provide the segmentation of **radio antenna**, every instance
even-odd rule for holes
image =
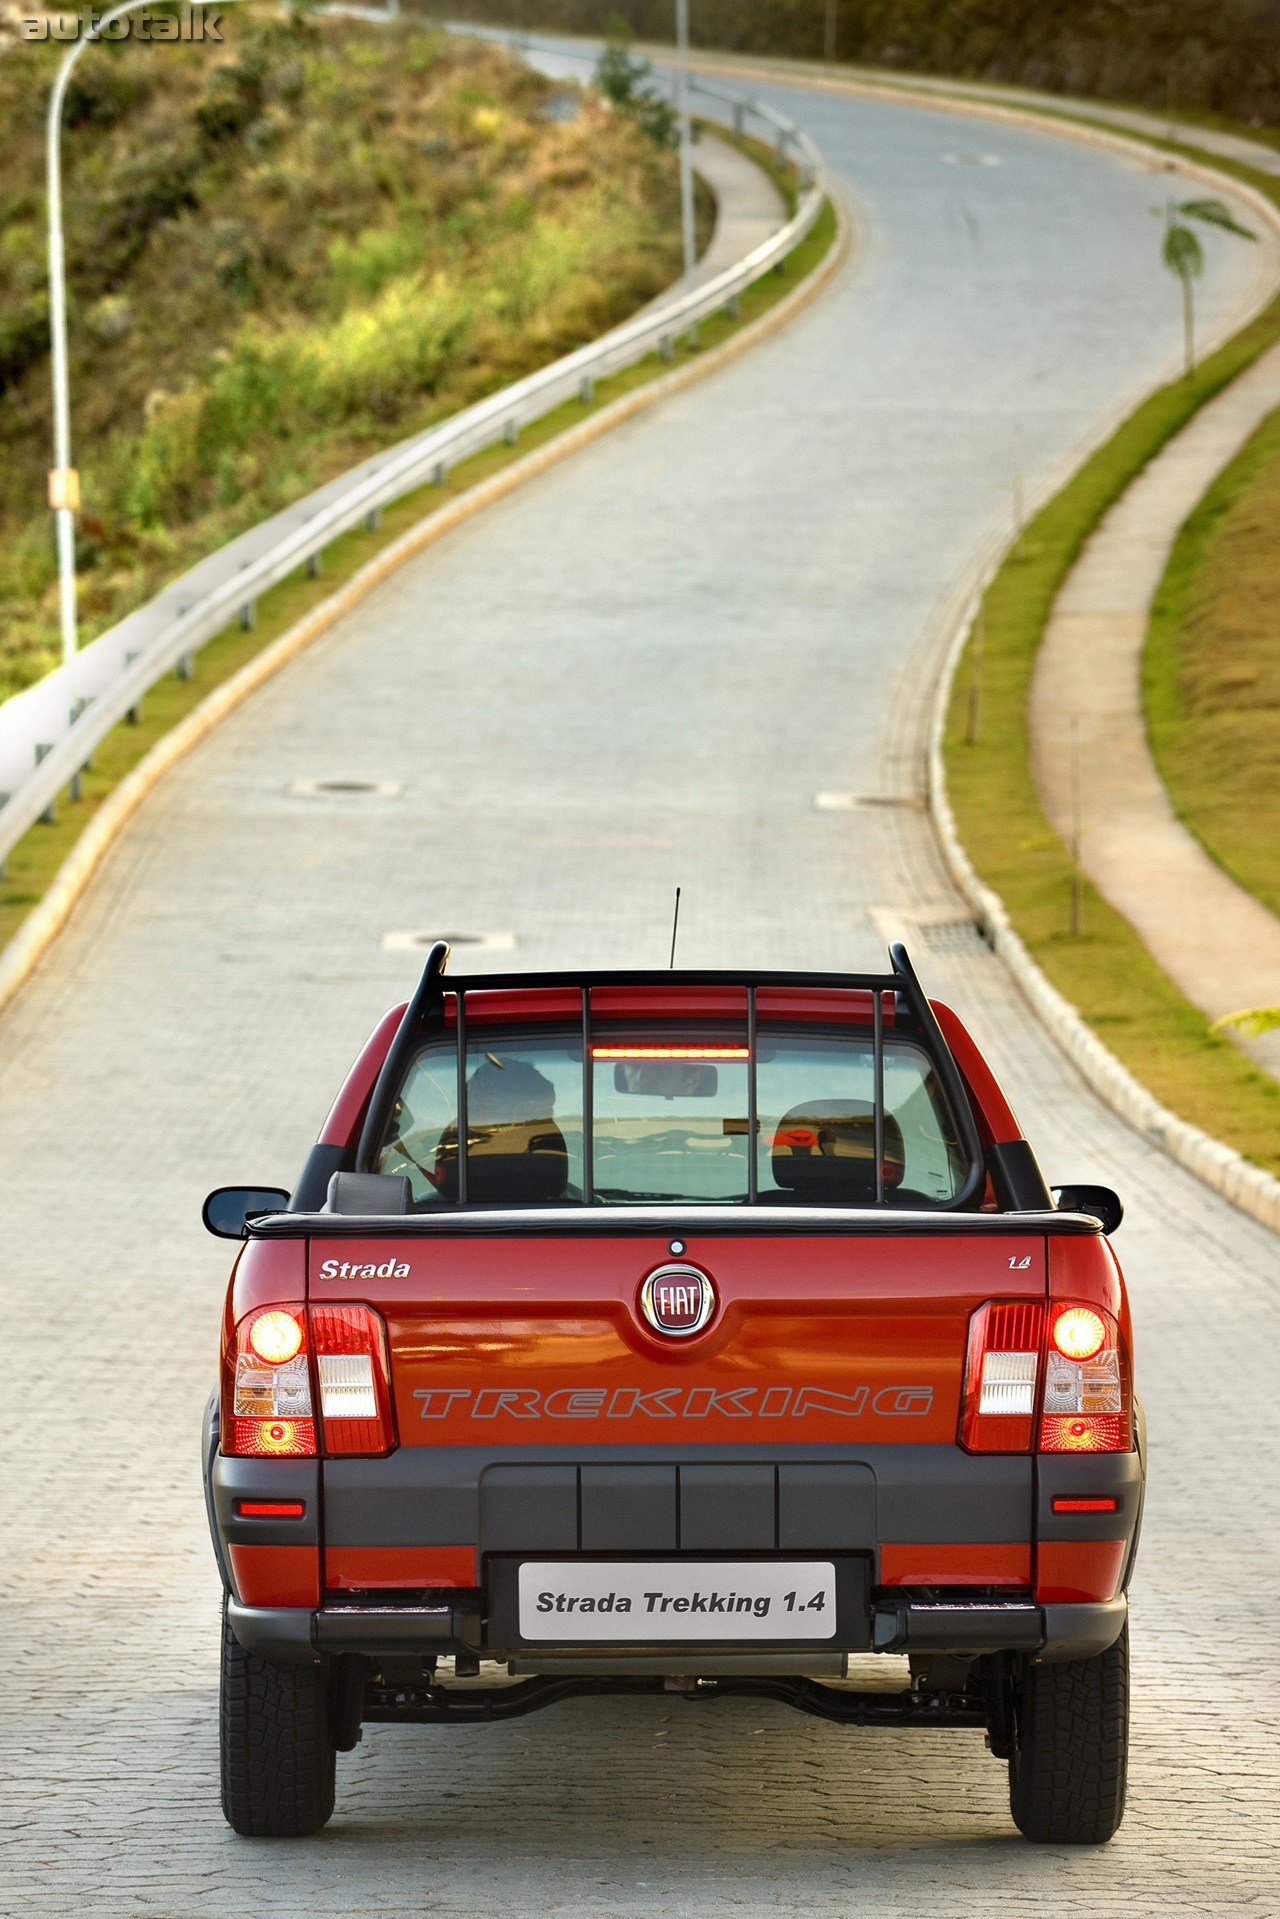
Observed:
[[[675,899],[671,945],[669,967],[674,970],[674,966],[681,893],[681,889],[678,885],[675,890]]]

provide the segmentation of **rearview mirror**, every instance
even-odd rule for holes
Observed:
[[[1085,1213],[1098,1219],[1105,1234],[1112,1234],[1121,1223],[1124,1215],[1123,1203],[1113,1190],[1100,1185],[1074,1184],[1050,1189],[1055,1205],[1061,1210]]]
[[[614,1088],[618,1093],[670,1099],[689,1097],[714,1097],[718,1090],[718,1070],[714,1065],[680,1060],[657,1059],[616,1064],[614,1074]]]
[[[290,1194],[282,1189],[250,1187],[223,1187],[208,1194],[202,1209],[202,1220],[207,1230],[215,1236],[233,1239],[245,1239],[249,1219],[260,1214],[284,1210],[288,1204]]]

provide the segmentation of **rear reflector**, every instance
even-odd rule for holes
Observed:
[[[246,1457],[263,1456],[276,1457],[299,1456],[314,1456],[316,1452],[315,1424],[312,1419],[281,1420],[233,1417],[224,1431],[223,1450],[233,1456]]]
[[[1114,1497],[1069,1497],[1055,1496],[1052,1500],[1052,1512],[1058,1514],[1116,1513],[1119,1509],[1119,1500]]]
[[[305,1506],[303,1501],[263,1501],[241,1500],[236,1505],[237,1516],[249,1518],[300,1518],[304,1516]]]
[[[1127,1418],[1117,1415],[1091,1415],[1076,1416],[1046,1415],[1041,1424],[1039,1451],[1045,1452],[1114,1452],[1131,1450],[1131,1436]]]

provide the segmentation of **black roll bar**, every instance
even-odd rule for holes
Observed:
[[[450,949],[443,940],[431,948],[420,982],[403,1016],[372,1092],[356,1158],[356,1171],[370,1171],[406,1064],[429,1024],[444,1025],[446,994],[456,1001],[458,1136],[458,1204],[467,1204],[466,995],[474,992],[572,990],[580,994],[583,1060],[583,1202],[593,1203],[593,1099],[590,996],[593,987],[672,988],[718,986],[745,990],[748,1046],[748,1204],[758,1204],[757,994],[760,987],[865,990],[872,994],[873,1090],[876,1205],[887,1204],[883,1160],[885,1129],[885,1050],[883,994],[893,993],[895,1007],[907,1014],[924,1038],[958,1128],[969,1169],[959,1193],[939,1210],[958,1210],[971,1204],[986,1184],[985,1158],[961,1074],[902,942],[890,945],[891,973],[727,972],[707,970],[572,971],[486,974],[443,980]]]
[[[450,948],[446,941],[437,941],[431,947],[419,982],[397,1029],[372,1091],[356,1155],[355,1171],[369,1172],[384,1131],[386,1121],[409,1058],[428,1019],[435,1014],[443,1025],[444,994],[441,982],[450,956]]]

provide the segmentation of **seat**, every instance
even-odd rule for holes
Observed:
[[[568,1181],[568,1156],[565,1138],[552,1116],[556,1091],[551,1081],[527,1060],[486,1050],[467,1082],[467,1203],[512,1204],[547,1204],[563,1198]],[[433,1178],[439,1196],[448,1202],[458,1199],[458,1151],[456,1127],[449,1127],[440,1138]]]
[[[867,1204],[876,1200],[875,1117],[872,1102],[831,1099],[810,1101],[792,1108],[780,1121],[771,1148],[772,1173],[782,1199],[798,1203]],[[886,1196],[900,1186],[906,1171],[902,1130],[892,1114],[885,1113],[883,1127],[883,1182]]]
[[[467,1202],[499,1204],[546,1204],[564,1198],[568,1180],[568,1156],[565,1138],[553,1120],[533,1121],[469,1128],[467,1159]],[[442,1199],[455,1202],[458,1197],[458,1158],[456,1129],[451,1128],[441,1137],[435,1168],[436,1189]]]

